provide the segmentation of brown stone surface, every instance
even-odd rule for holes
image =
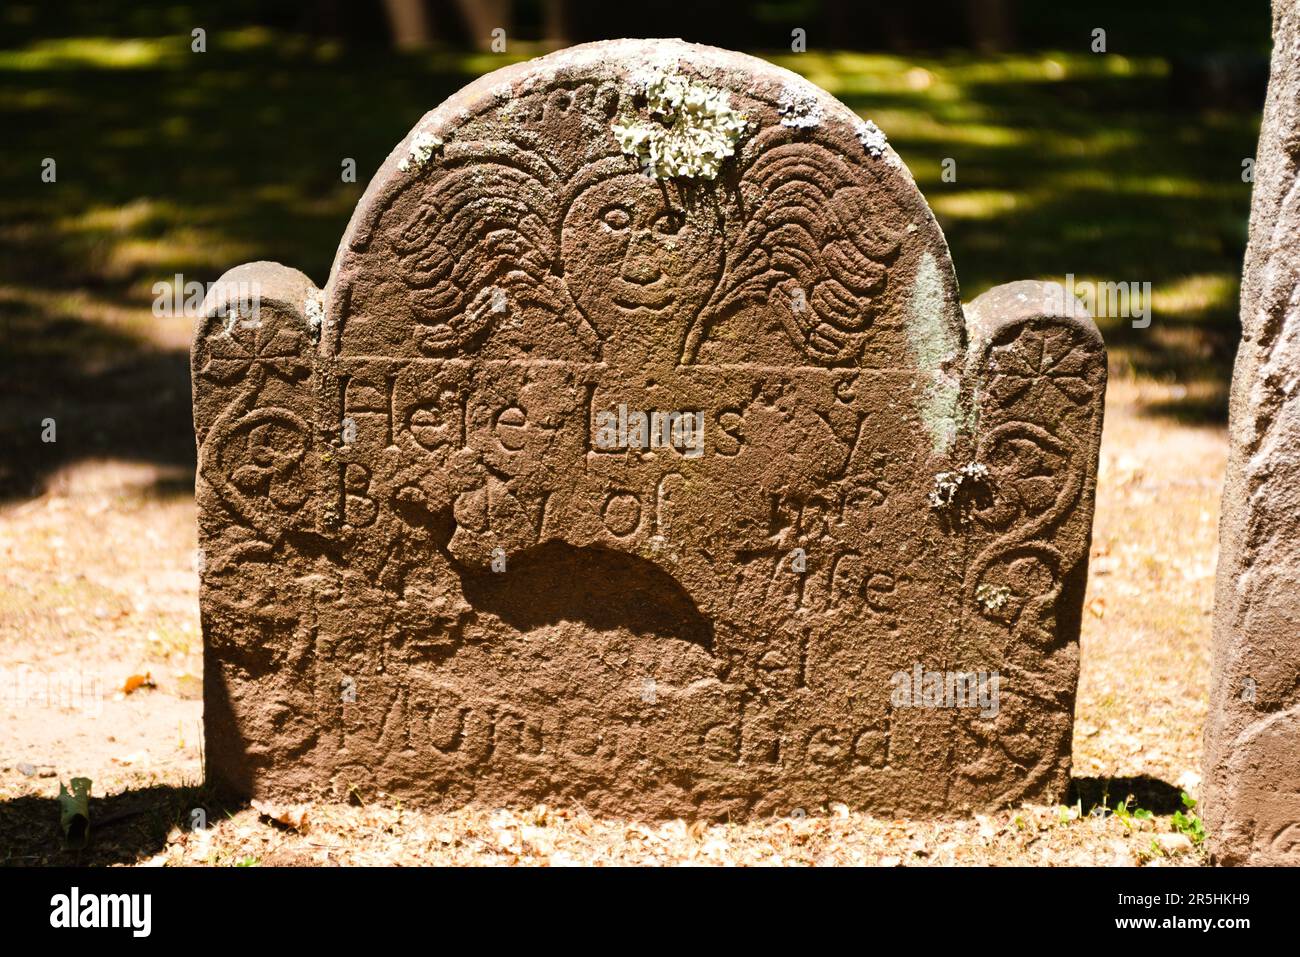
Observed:
[[[662,40],[591,44],[489,74],[426,115],[375,175],[348,227],[324,292],[279,264],[244,265],[224,278],[259,285],[259,321],[232,320],[217,293],[194,345],[208,775],[225,789],[264,796],[379,790],[430,806],[577,800],[594,812],[718,817],[784,813],[837,801],[882,812],[932,813],[1063,794],[1068,777],[1077,652],[1105,378],[1105,351],[1092,320],[1057,287],[1022,282],[987,292],[963,313],[945,240],[908,172],[872,126],[796,75],[739,54]],[[913,706],[898,693],[917,671],[997,674],[997,697],[959,707]],[[639,448],[636,414],[696,414],[703,432],[684,429]],[[657,94],[686,82],[699,110],[652,117]],[[632,155],[651,129],[650,176]]]
[[[1206,733],[1204,805],[1214,859],[1227,864],[1300,864],[1300,112],[1300,9],[1292,3],[1275,3],[1273,64],[1256,162],[1249,240],[1241,296],[1242,337],[1233,378],[1230,417],[1231,448],[1221,516],[1210,711]]]

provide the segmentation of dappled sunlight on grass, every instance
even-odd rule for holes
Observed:
[[[931,205],[937,215],[946,219],[985,219],[997,216],[1015,209],[1019,206],[1032,202],[1032,198],[1027,195],[1005,190],[970,190],[948,195],[938,195],[931,199]]]
[[[122,40],[92,37],[72,37],[38,41],[19,50],[0,50],[0,71],[42,71],[73,68],[102,70],[156,68],[170,61],[173,66],[190,50],[179,37]]]
[[[882,108],[871,112],[871,118],[894,138],[895,142],[939,144],[951,147],[961,145],[994,149],[1012,149],[1026,146],[1030,138],[1025,132],[1009,128],[975,121],[954,123],[953,119],[919,111],[896,108]]]
[[[1055,192],[1091,191],[1111,197],[1134,197],[1143,196],[1183,198],[1197,200],[1212,198],[1229,201],[1240,196],[1241,191],[1232,181],[1209,183],[1186,176],[1158,175],[1145,175],[1135,172],[1117,174],[1112,170],[1089,168],[1076,168],[1043,177],[1044,182]]]
[[[1051,52],[982,58],[962,52],[941,58],[927,57],[907,58],[879,53],[809,51],[802,54],[767,55],[774,63],[801,74],[838,97],[922,92],[939,102],[961,99],[968,88],[983,84],[1002,85],[1010,83],[1024,85],[1106,77],[1164,77],[1169,69],[1161,58],[1131,58],[1119,55],[1099,56],[1088,53]]]
[[[180,228],[169,232],[165,238],[126,238],[113,243],[109,254],[103,258],[101,268],[105,278],[111,280],[138,276],[146,271],[149,275],[198,268],[206,272],[222,272],[233,262],[243,262],[255,254],[256,246],[251,243],[212,242],[212,234],[198,229]]]
[[[1236,309],[1240,281],[1237,271],[1191,276],[1164,282],[1152,290],[1152,307],[1154,312],[1187,316],[1222,312]]]
[[[206,228],[192,223],[196,213],[169,202],[140,198],[119,206],[95,206],[54,220],[53,225],[66,240],[66,248],[79,250],[89,267],[106,282],[130,284],[122,292],[138,299],[150,291],[155,278],[182,270],[198,267],[208,271],[224,271],[230,263],[254,253],[257,247],[254,242],[233,242],[221,228]]]
[[[180,69],[190,64],[193,55],[191,34],[184,32],[165,36],[126,38],[102,37],[69,37],[38,40],[18,49],[0,50],[0,71],[37,72],[59,70],[135,70]],[[304,60],[323,64],[345,61],[350,53],[340,41],[279,32],[262,26],[252,26],[241,29],[211,32],[204,40],[207,51],[298,61]],[[510,54],[498,54],[440,50],[402,55],[403,59],[438,72],[457,71],[471,77],[547,52],[542,44],[512,40]]]

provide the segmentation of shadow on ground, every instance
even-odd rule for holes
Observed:
[[[172,830],[193,831],[196,819],[214,824],[223,815],[241,810],[243,805],[217,801],[205,787],[150,786],[90,800],[90,840],[85,850],[65,850],[59,827],[59,804],[54,798],[23,796],[0,803],[0,866],[95,866],[139,864],[165,850]],[[1072,781],[1068,804],[1080,803],[1085,814],[1103,806],[1112,810],[1129,797],[1129,811],[1143,808],[1161,817],[1183,809],[1179,789],[1163,781],[1145,776],[1125,778],[1077,778]],[[260,862],[268,864],[314,864],[307,852],[289,850]]]
[[[164,850],[171,829],[193,830],[197,809],[207,822],[215,822],[220,814],[239,809],[220,806],[203,788],[156,785],[90,800],[90,833],[87,845],[83,850],[65,849],[59,825],[59,805],[56,799],[27,795],[0,802],[0,866],[101,866],[138,863]]]
[[[1184,809],[1180,788],[1155,778],[1147,776],[1117,778],[1072,778],[1069,799],[1070,806],[1080,801],[1085,814],[1098,807],[1113,809],[1130,796],[1129,809],[1143,808],[1159,815],[1167,815]]]
[[[47,316],[34,309],[17,309],[0,300],[0,322],[8,344],[0,358],[0,503],[40,495],[50,474],[81,459],[110,458],[149,462],[175,472],[194,472],[195,446],[190,410],[188,355],[182,351],[161,349],[151,343],[72,316]],[[192,482],[169,477],[159,481],[156,493],[193,489]]]

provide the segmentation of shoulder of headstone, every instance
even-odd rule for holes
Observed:
[[[999,285],[985,292],[963,307],[969,353],[978,354],[1009,331],[1028,323],[1043,321],[1069,329],[1081,344],[1090,344],[1104,352],[1105,346],[1102,335],[1087,307],[1060,283],[1031,280],[1026,280]]]
[[[307,332],[312,322],[309,312],[317,311],[311,304],[321,304],[321,292],[303,272],[275,262],[258,261],[240,265],[228,270],[208,288],[195,325],[191,351],[192,361],[196,363],[209,337],[231,328],[229,317],[233,309],[241,313],[252,310],[256,317],[278,314],[289,319],[291,325],[296,319]]]
[[[257,297],[258,304],[282,308],[298,313],[305,312],[307,301],[319,293],[312,280],[299,270],[272,261],[255,261],[229,269],[209,288],[201,310],[202,317],[206,319],[221,315],[232,305],[242,300],[250,292]]]

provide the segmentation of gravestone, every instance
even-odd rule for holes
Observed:
[[[1222,507],[1213,646],[1213,673],[1206,736],[1204,807],[1213,858],[1222,864],[1300,864],[1300,577],[1300,213],[1300,121],[1295,110],[1300,94],[1300,9],[1289,3],[1275,3],[1272,70],[1256,162],[1249,239],[1241,292],[1242,337],[1232,383],[1230,418],[1230,453]]]
[[[1057,286],[1023,282],[991,290],[963,312],[946,242],[912,178],[879,129],[799,77],[750,57],[670,40],[586,44],[483,77],[425,116],[386,160],[355,209],[324,290],[278,263],[235,268],[210,294],[192,353],[201,535],[207,769],[214,784],[243,795],[296,797],[378,791],[433,807],[577,800],[599,812],[736,818],[844,803],[885,812],[933,813],[1063,795],[1068,777],[1080,623],[1106,370],[1103,344],[1089,316]]]

